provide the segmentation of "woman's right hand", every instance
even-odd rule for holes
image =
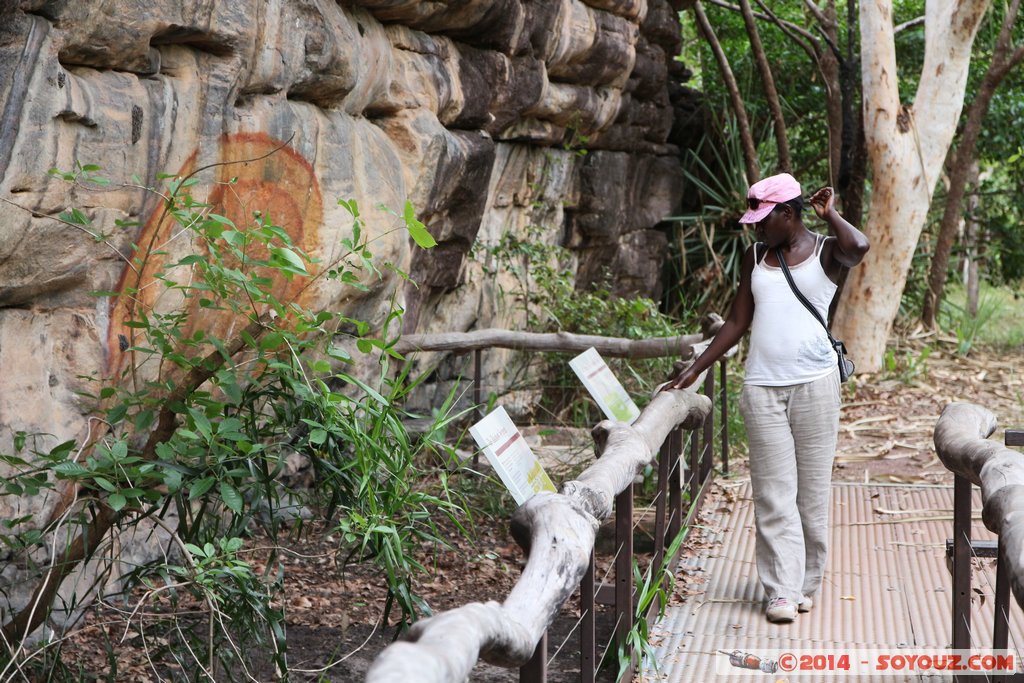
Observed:
[[[661,387],[660,391],[673,390],[681,390],[693,384],[697,378],[698,373],[693,372],[693,367],[691,366],[682,371],[679,375]]]

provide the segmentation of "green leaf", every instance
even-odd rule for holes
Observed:
[[[221,482],[220,487],[220,491],[221,497],[227,507],[237,514],[241,513],[243,502],[241,494],[232,486],[227,482]]]
[[[195,408],[190,408],[189,413],[193,419],[196,428],[208,442],[212,439],[212,427],[210,422],[203,411]]]
[[[189,553],[196,557],[203,558],[207,557],[207,554],[202,549],[195,545],[191,543],[185,543],[185,546],[184,546]]]
[[[127,403],[118,403],[107,413],[107,420],[111,423],[115,424],[121,421],[127,413],[128,407]]]
[[[91,219],[77,207],[59,214],[59,218],[69,223],[85,226],[91,225]]]
[[[189,489],[189,498],[194,500],[202,496],[210,490],[217,481],[212,477],[207,477],[194,482]]]
[[[126,497],[118,493],[112,493],[107,500],[108,505],[116,512],[121,510],[126,505],[127,501]]]
[[[327,349],[327,354],[331,357],[344,362],[349,362],[352,360],[352,356],[343,348],[339,346],[332,346]]]
[[[359,212],[357,202],[355,199],[346,200],[342,199],[338,199],[338,204],[343,207],[351,214],[353,218],[359,218]]]
[[[235,379],[230,373],[222,373],[218,378],[219,385],[225,396],[231,404],[238,405],[242,402],[242,391]]]
[[[112,493],[117,491],[117,487],[104,477],[97,476],[93,478],[93,479],[96,484],[107,491]]]
[[[282,344],[284,340],[284,335],[276,330],[265,335],[261,338],[259,346],[263,350],[271,350],[276,348]]]
[[[135,417],[135,430],[138,432],[143,432],[149,428],[153,423],[155,419],[155,416],[152,410],[142,410]]]
[[[78,463],[74,462],[62,462],[54,466],[53,469],[57,474],[69,477],[81,477],[89,474],[89,470]]]
[[[234,229],[235,225],[229,218],[213,213],[207,214],[207,218],[212,221],[220,224],[230,226]]]
[[[165,468],[163,472],[163,480],[169,492],[173,494],[180,490],[182,485],[182,474],[175,469]]]
[[[410,235],[413,239],[421,248],[428,249],[436,246],[437,242],[427,230],[424,224],[415,218],[414,211],[412,204],[407,199],[403,213],[403,217]]]
[[[294,251],[283,247],[275,247],[270,249],[271,253],[279,263],[282,269],[304,275],[309,275],[302,260]]]

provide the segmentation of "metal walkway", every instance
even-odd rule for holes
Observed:
[[[721,482],[706,504],[695,532],[703,535],[694,552],[687,552],[677,573],[677,593],[664,618],[650,629],[659,665],[657,673],[647,668],[643,681],[697,682],[712,681],[784,681],[851,680],[880,682],[952,680],[950,675],[909,676],[905,675],[859,676],[766,674],[750,670],[744,675],[716,674],[718,651],[781,649],[816,650],[919,648],[947,648],[951,640],[951,576],[945,560],[945,541],[952,536],[953,486],[919,486],[835,483],[831,503],[831,550],[824,583],[813,610],[787,625],[770,624],[763,618],[763,593],[755,570],[753,508],[748,482]],[[972,648],[991,648],[995,573],[994,560],[975,560],[974,586],[977,593],[972,612]],[[1024,650],[1024,615],[1014,602],[1010,616],[1010,648]],[[994,538],[980,522],[980,493],[975,489],[973,539]],[[986,677],[974,676],[981,683]]]

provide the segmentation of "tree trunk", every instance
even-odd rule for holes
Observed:
[[[856,3],[848,2],[847,30],[845,43],[847,52],[839,66],[839,85],[841,93],[841,143],[836,190],[840,197],[843,217],[856,227],[861,227],[864,194],[867,172],[867,156],[865,147],[863,110],[860,105],[860,90],[857,71],[857,36]]]
[[[752,9],[749,0],[740,0],[741,11],[756,65],[761,78],[761,82],[773,121],[778,157],[778,171],[785,172],[791,172],[792,168],[788,146],[786,126],[773,75],[761,41]]]
[[[976,147],[989,106],[996,90],[1007,74],[1024,59],[1024,47],[1017,49],[1012,55],[1012,31],[1022,0],[1015,0],[1007,10],[992,58],[979,89],[969,108],[960,143],[955,153],[950,174],[950,186],[946,197],[942,219],[931,264],[929,278],[921,315],[922,322],[929,328],[935,328],[937,312],[943,296],[948,273],[950,255],[960,222],[961,215],[960,206],[963,199],[971,168],[976,162]]]
[[[731,106],[735,116],[742,146],[748,184],[752,184],[760,180],[760,172],[757,158],[757,154],[745,108],[739,88],[727,58],[705,13],[702,5],[699,1],[694,4],[694,11],[697,22],[697,27],[711,48],[714,54],[730,97]]]
[[[927,215],[935,185],[962,110],[972,43],[990,0],[931,0],[927,3],[925,57],[913,108],[900,102],[892,18],[892,0],[860,3],[863,105],[866,143],[873,173],[873,196],[866,227],[873,246],[862,264],[850,273],[834,321],[836,337],[844,339],[859,368],[872,372],[880,370],[887,341],[896,316],[912,258]]]
[[[967,200],[968,208],[964,226],[964,282],[966,294],[966,306],[968,313],[972,318],[977,316],[980,285],[979,280],[979,231],[980,227],[975,217],[979,203],[977,191],[969,195]],[[977,189],[979,173],[977,160],[971,166],[969,184]],[[940,298],[935,305],[942,303]]]

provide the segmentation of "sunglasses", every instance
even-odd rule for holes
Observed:
[[[756,210],[763,204],[770,204],[774,205],[778,202],[767,201],[761,200],[762,199],[747,197],[748,208],[752,210]]]

